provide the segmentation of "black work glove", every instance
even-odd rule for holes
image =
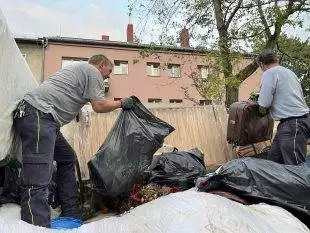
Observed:
[[[266,107],[259,106],[259,115],[262,117],[268,114],[269,114],[269,108],[264,108]]]
[[[121,99],[121,108],[124,110],[129,110],[133,108],[134,102],[132,98],[125,98]]]
[[[259,94],[260,93],[255,92],[251,92],[249,99],[252,101],[257,102],[258,102]]]

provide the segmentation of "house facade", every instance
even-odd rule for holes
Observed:
[[[120,42],[110,41],[108,36],[103,35],[101,40],[95,40],[61,37],[41,38],[29,40],[20,38],[15,39],[21,51],[25,56],[28,63],[37,80],[42,81],[61,68],[78,61],[82,61],[87,62],[88,58],[95,54],[105,54],[114,64],[114,69],[108,80],[108,87],[107,98],[116,100],[127,96],[136,95],[144,104],[159,106],[192,106],[196,104],[204,105],[212,102],[211,100],[205,99],[200,95],[193,83],[193,74],[197,75],[201,78],[207,78],[208,74],[212,68],[209,66],[211,57],[207,51],[199,50],[190,48],[186,32],[182,30],[181,37],[181,47],[175,48],[138,44],[133,42],[133,37],[132,26],[128,25],[127,32],[127,42]],[[258,89],[260,74],[256,72],[241,84],[239,93],[240,99],[247,99],[251,91]],[[244,58],[238,65],[245,65],[250,59]]]
[[[15,40],[19,48],[29,67],[32,72],[38,83],[42,83],[44,75],[43,76],[44,69],[43,71],[44,63],[44,50],[42,40],[33,38],[15,38]]]

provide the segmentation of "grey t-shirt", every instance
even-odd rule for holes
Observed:
[[[51,76],[37,88],[25,95],[24,99],[33,106],[44,113],[51,113],[56,121],[62,126],[70,122],[78,113],[81,108],[90,100],[100,100],[104,99],[104,81],[98,69],[92,65],[83,62],[79,62],[65,67],[60,70]]]
[[[301,116],[309,112],[309,109],[307,105],[303,96],[303,92],[299,81],[295,73],[288,69],[282,66],[275,66],[265,71],[262,76],[261,87],[260,93],[258,101],[259,105],[263,107],[271,107],[270,112],[272,118],[276,120],[297,116]]]

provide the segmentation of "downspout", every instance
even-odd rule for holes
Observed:
[[[44,67],[45,61],[45,48],[47,48],[48,44],[48,39],[45,37],[44,36],[41,40],[42,46],[42,62],[41,77],[41,84],[44,80],[44,71],[45,65]]]

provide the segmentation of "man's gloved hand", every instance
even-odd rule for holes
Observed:
[[[259,115],[262,117],[268,114],[269,114],[269,108],[264,108],[266,107],[259,106]]]
[[[124,110],[129,110],[133,108],[134,103],[133,99],[129,97],[130,98],[125,98],[121,99],[121,108]]]
[[[259,94],[260,93],[255,92],[251,92],[250,95],[249,99],[255,102],[258,102]]]

